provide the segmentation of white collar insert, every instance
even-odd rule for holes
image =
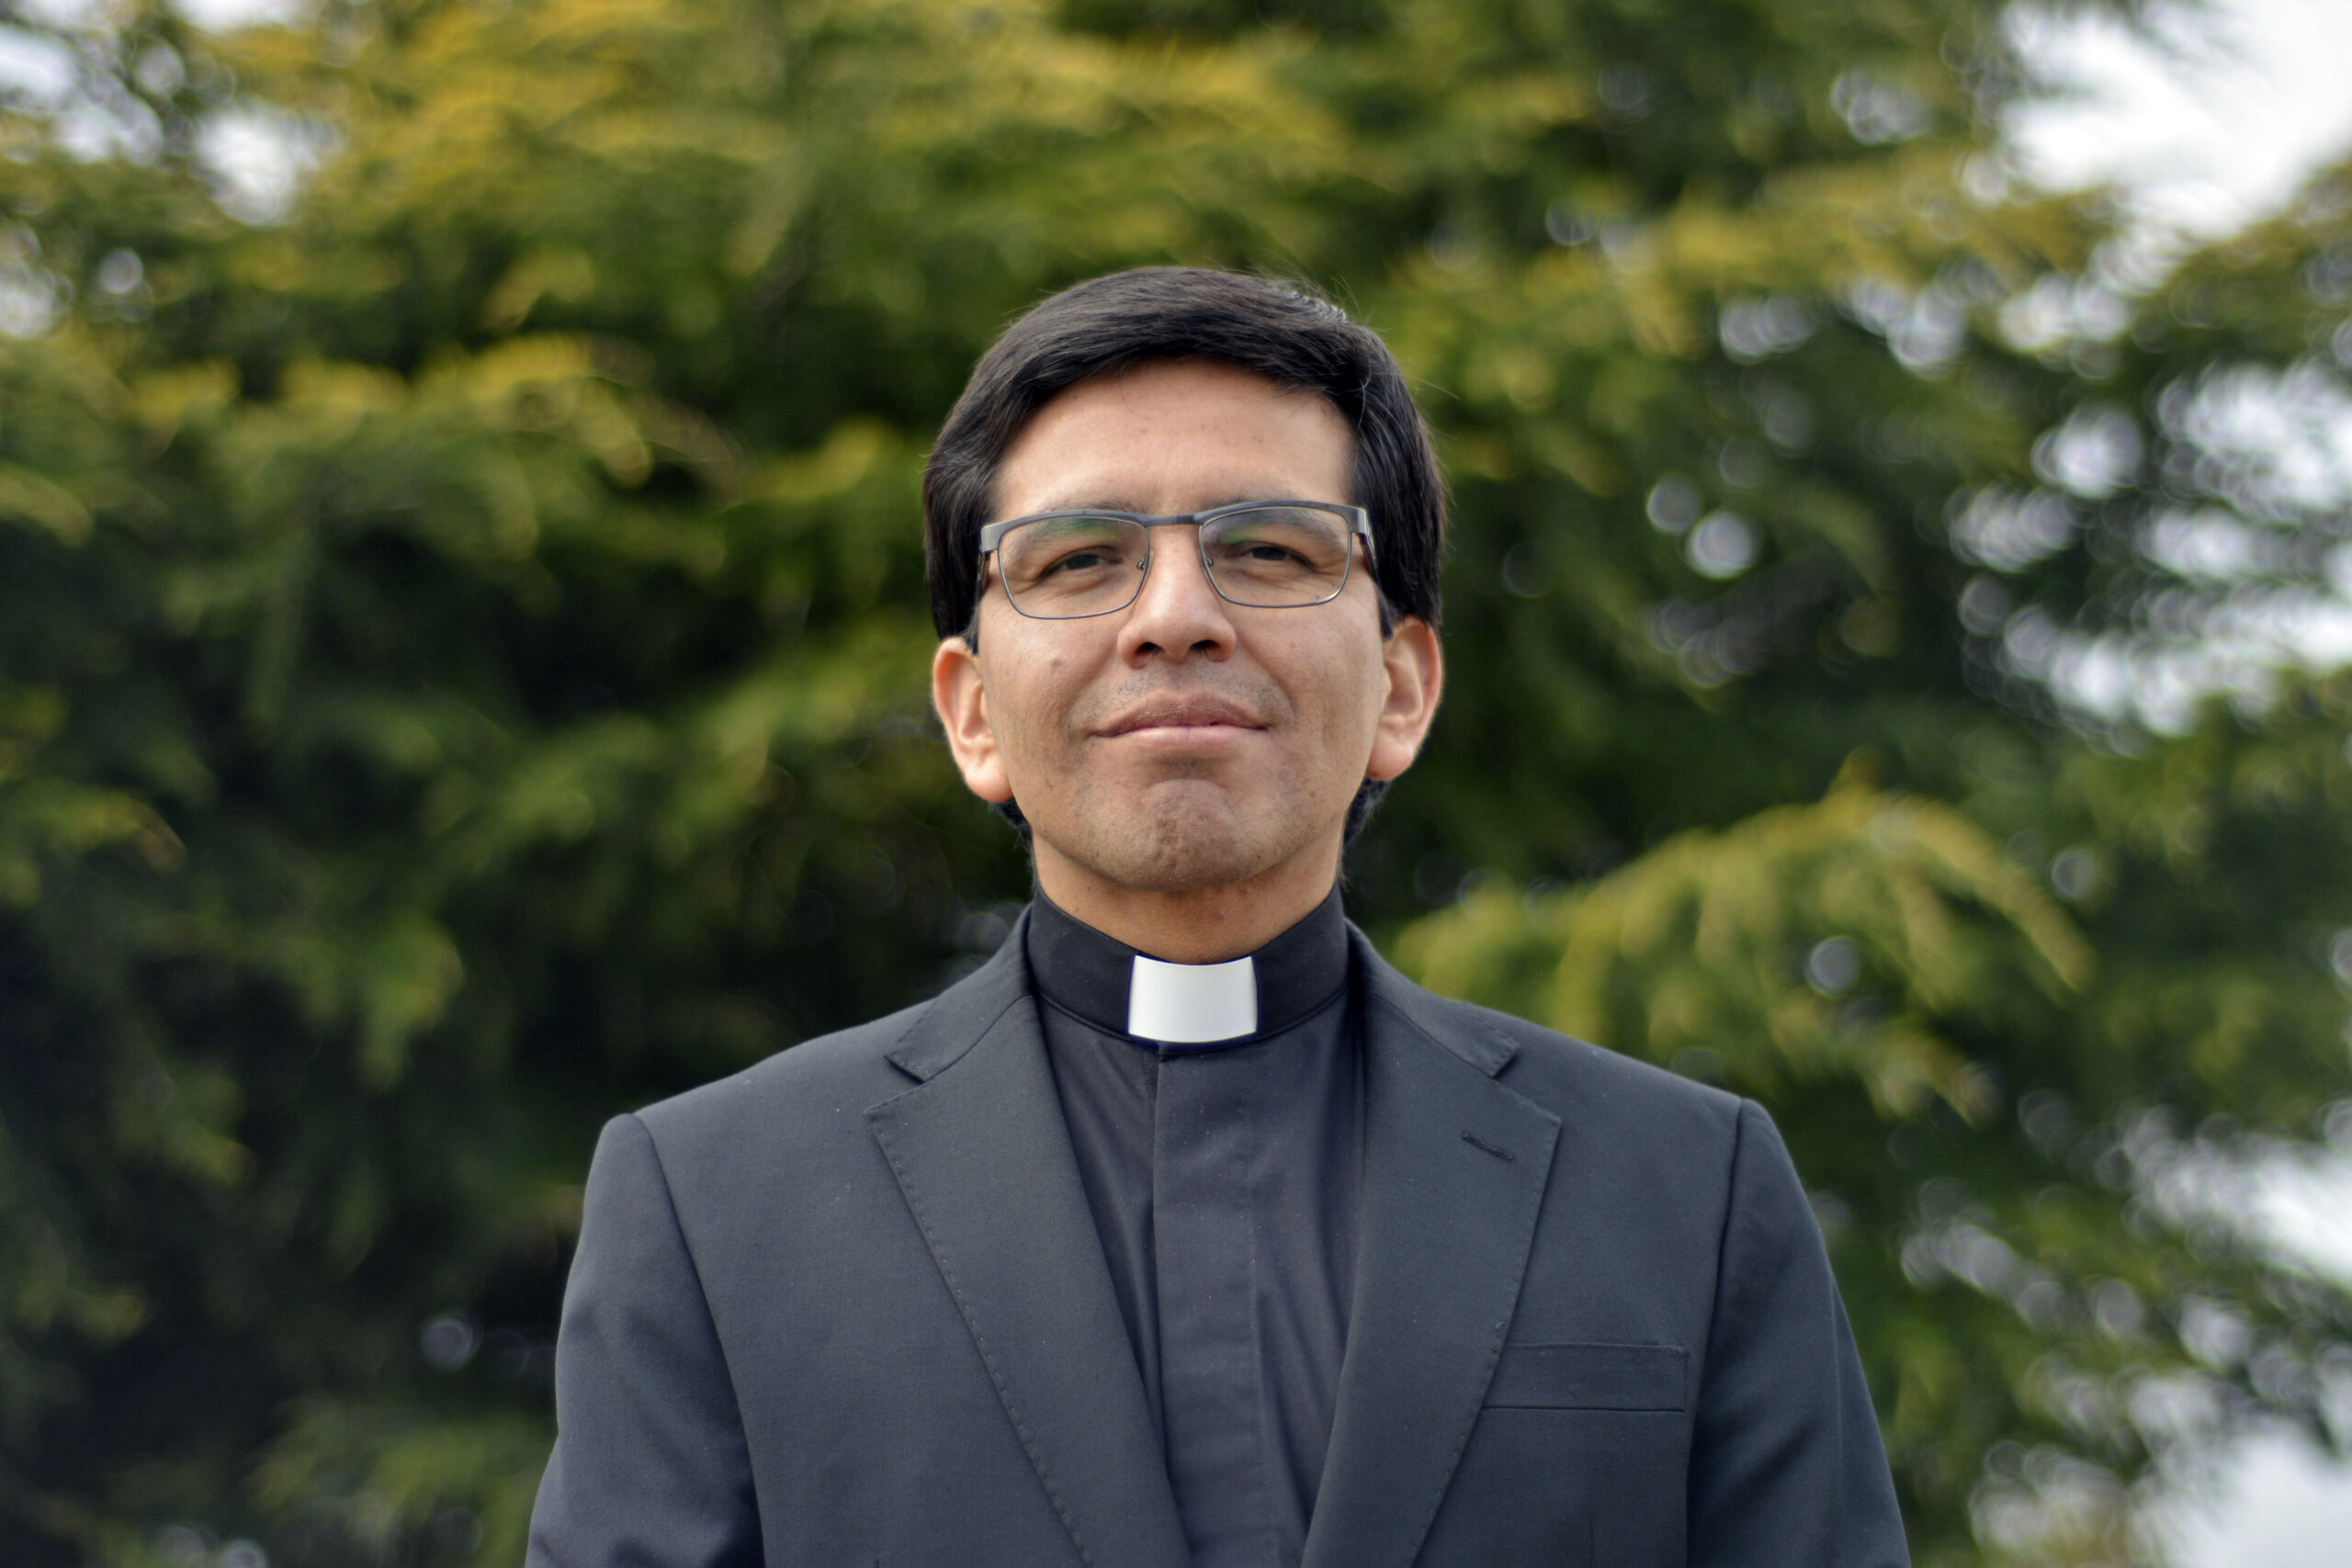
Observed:
[[[1127,1032],[1134,1038],[1172,1044],[1204,1044],[1255,1034],[1258,1025],[1258,992],[1253,958],[1247,956],[1225,963],[1198,965],[1168,964],[1137,954],[1133,959],[1129,991]]]

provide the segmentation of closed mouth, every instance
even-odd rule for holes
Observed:
[[[1154,730],[1182,730],[1214,728],[1257,729],[1263,728],[1249,713],[1235,705],[1216,699],[1189,698],[1149,702],[1121,716],[1100,732],[1108,737]]]

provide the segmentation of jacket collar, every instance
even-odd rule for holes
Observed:
[[[904,1034],[886,1053],[887,1058],[919,1083],[928,1083],[978,1044],[1013,1005],[1030,1000],[1032,984],[1023,954],[1030,915],[1024,910],[995,953],[976,971],[950,987],[918,1014]]]
[[[1359,929],[1348,926],[1356,972],[1361,976],[1367,999],[1391,1011],[1418,1033],[1423,1043],[1439,1047],[1491,1078],[1499,1075],[1518,1053],[1518,1043],[1484,1021],[1475,1009],[1431,993],[1412,981],[1385,961]]]

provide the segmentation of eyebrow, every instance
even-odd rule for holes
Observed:
[[[1045,513],[1093,511],[1125,513],[1139,515],[1160,515],[1123,500],[1102,500],[1099,495],[1081,500],[1065,500],[1036,507],[1034,512],[1022,515],[1034,515]],[[1238,493],[1191,510],[1194,513],[1211,512],[1225,506],[1281,498],[1269,493]]]

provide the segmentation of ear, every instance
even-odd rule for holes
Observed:
[[[983,676],[978,654],[960,636],[943,640],[934,656],[932,696],[955,761],[967,788],[983,800],[1000,804],[1011,800],[1012,794],[1001,752],[988,717]]]
[[[1382,649],[1386,689],[1365,774],[1374,780],[1389,780],[1402,773],[1413,761],[1437,712],[1443,679],[1442,649],[1435,630],[1419,616],[1402,616]]]

